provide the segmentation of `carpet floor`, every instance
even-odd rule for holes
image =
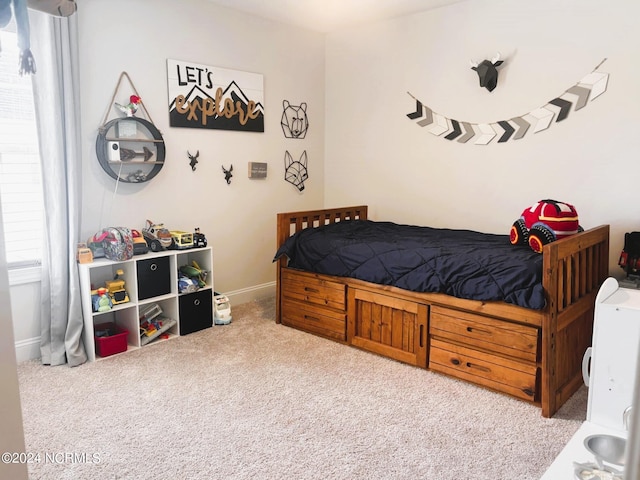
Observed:
[[[40,458],[29,465],[30,479],[168,479],[439,479],[538,479],[586,417],[587,391],[583,386],[551,420],[542,417],[539,408],[494,392],[276,324],[274,298],[233,307],[233,322],[73,368],[42,366],[37,360],[18,364],[27,452]]]

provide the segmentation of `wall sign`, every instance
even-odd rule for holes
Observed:
[[[259,74],[227,69],[168,59],[167,68],[170,126],[178,127],[235,130],[255,132],[264,132],[263,76]]]
[[[261,162],[248,162],[248,177],[255,179],[262,179],[267,177],[267,163]]]

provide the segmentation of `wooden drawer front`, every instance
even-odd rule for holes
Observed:
[[[282,290],[283,296],[297,300],[324,306],[344,311],[346,307],[346,288],[344,284],[320,278],[310,275],[305,275],[293,271],[283,270],[282,275]]]
[[[538,329],[464,312],[437,306],[432,306],[430,317],[430,335],[498,353],[536,363],[538,344]]]
[[[537,369],[535,365],[507,359],[501,356],[494,355],[433,339],[430,341],[429,368],[458,378],[478,384],[531,401],[536,401],[536,377]]]
[[[349,289],[348,340],[350,344],[378,354],[417,366],[426,367],[426,328],[428,312],[428,306],[371,292],[354,289]]]
[[[282,324],[318,334],[327,338],[338,340],[342,342],[346,342],[346,321],[345,314],[313,307],[299,302],[283,299],[282,306]]]

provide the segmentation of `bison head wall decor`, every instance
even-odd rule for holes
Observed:
[[[499,52],[490,60],[484,60],[479,64],[473,61],[470,61],[471,69],[478,73],[480,87],[484,87],[490,92],[494,90],[497,84],[498,76],[497,67],[501,65],[503,62],[500,58],[500,54]]]

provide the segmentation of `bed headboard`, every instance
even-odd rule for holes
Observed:
[[[280,213],[277,214],[277,243],[276,248],[278,248],[285,242],[288,237],[305,228],[314,227],[335,223],[346,220],[366,220],[368,213],[368,206],[367,205],[356,206],[328,209]]]

